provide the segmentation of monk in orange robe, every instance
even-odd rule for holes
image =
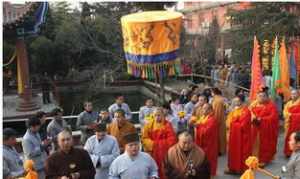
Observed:
[[[202,148],[206,155],[210,166],[211,175],[214,176],[216,175],[217,166],[218,152],[218,122],[214,116],[212,106],[209,104],[205,104],[203,107],[203,118],[200,123],[196,126],[195,133],[195,143],[201,148]]]
[[[119,109],[114,112],[114,119],[112,123],[108,125],[107,131],[108,133],[109,134],[113,136],[117,139],[119,146],[121,154],[122,153],[124,152],[124,148],[126,143],[126,141],[124,141],[124,136],[131,133],[136,133],[137,131],[133,124],[128,121],[125,117],[125,111],[121,109]]]
[[[218,145],[219,149],[219,154],[221,154],[221,155],[226,153],[226,121],[225,114],[226,106],[224,100],[224,99],[222,96],[222,92],[217,88],[213,88],[212,90],[212,94],[213,98],[212,103],[214,114],[215,119],[218,121],[219,133],[218,131],[219,136],[218,140],[219,144]]]
[[[232,111],[228,115],[227,119],[226,124],[228,131],[227,130],[228,138],[228,169],[224,173],[231,174],[239,174],[246,170],[247,168],[245,164],[246,159],[251,155],[251,143],[249,139],[251,138],[251,113],[246,105],[243,105],[244,100],[240,97],[235,97],[232,102],[234,107]]]
[[[300,96],[299,91],[295,90],[292,90],[291,93],[291,99],[285,106],[284,110],[285,126],[285,140],[284,153],[286,157],[289,157],[292,153],[292,152],[289,147],[288,141],[290,136],[293,132],[300,131]]]
[[[159,173],[160,179],[165,179],[163,161],[170,147],[172,147],[176,142],[176,136],[171,123],[166,119],[164,111],[162,108],[156,108],[153,112],[154,119],[149,121],[144,127],[142,131],[142,142],[144,149],[145,152],[147,152],[153,157],[157,164],[159,169]]]
[[[258,157],[261,167],[270,162],[273,158],[276,153],[277,145],[277,141],[279,129],[279,116],[277,108],[274,102],[269,99],[267,92],[267,88],[263,88],[262,90],[257,93],[257,98],[250,106],[252,126],[251,131],[252,153],[252,155]]]

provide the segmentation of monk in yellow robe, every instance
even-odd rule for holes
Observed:
[[[285,126],[285,140],[284,153],[286,157],[289,157],[292,153],[292,152],[289,147],[288,141],[290,136],[293,132],[300,131],[300,96],[299,91],[295,90],[292,90],[291,93],[291,100],[285,105],[283,113],[284,113],[285,123],[284,128]]]
[[[192,115],[191,119],[189,121],[189,125],[192,127],[196,125],[197,125],[197,122],[198,124],[200,120],[202,115],[202,112],[204,104],[208,103],[208,100],[206,96],[202,95],[201,94],[198,98],[198,100],[197,104],[196,104],[193,112]]]
[[[262,168],[266,164],[272,161],[276,153],[279,128],[279,115],[276,104],[268,97],[267,88],[262,88],[257,95],[257,99],[249,106],[251,113],[251,135],[252,155],[257,156],[259,160],[260,164],[259,164]]]
[[[218,148],[219,154],[223,155],[224,154],[226,153],[226,123],[225,112],[226,108],[225,104],[224,99],[222,96],[222,92],[217,88],[213,88],[212,90],[212,94],[213,98],[212,103],[214,114],[215,119],[218,121],[219,133],[218,144]]]
[[[159,169],[159,175],[160,179],[165,179],[163,161],[170,147],[172,147],[176,142],[176,136],[171,123],[166,119],[164,111],[162,108],[156,108],[153,112],[154,120],[150,120],[144,127],[142,131],[142,142],[144,149],[145,152],[147,152],[153,157],[157,164]]]
[[[108,133],[109,134],[113,136],[117,139],[119,146],[121,154],[122,153],[124,152],[124,148],[126,143],[124,140],[124,136],[125,136],[130,133],[136,133],[137,131],[133,124],[128,121],[125,117],[125,113],[124,110],[120,109],[119,109],[114,112],[114,119],[112,123],[108,125],[107,131]]]
[[[222,67],[221,65],[221,69],[219,73],[220,80],[222,80],[221,83],[221,84],[223,87],[225,83],[228,75],[229,70],[228,69],[227,65],[223,65]]]

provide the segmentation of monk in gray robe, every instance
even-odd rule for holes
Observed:
[[[137,133],[132,133],[125,136],[124,135],[125,145],[125,152],[114,160],[110,168],[109,173],[109,179],[158,179],[158,169],[156,164],[153,158],[148,154],[140,151],[140,146],[139,137]]]
[[[84,147],[85,150],[87,150],[90,156],[94,166],[96,168],[96,172],[95,179],[106,179],[108,178],[108,174],[109,168],[114,159],[119,156],[120,152],[118,145],[118,143],[115,137],[106,134],[106,124],[98,124],[95,128],[95,135],[91,136],[87,141]]]
[[[15,130],[11,128],[5,128],[3,131],[3,149],[2,147],[3,153],[3,178],[6,179],[11,179],[24,176],[25,172],[23,168],[23,162],[21,158],[21,155],[16,151],[15,146],[17,142],[16,139],[17,134]]]

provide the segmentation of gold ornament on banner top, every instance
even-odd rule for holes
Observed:
[[[178,52],[180,44],[180,33],[182,25],[182,14],[177,12],[161,11],[146,11],[127,15],[122,17],[121,20],[123,36],[123,43],[128,70],[129,74],[139,77],[150,79],[156,78],[156,75],[167,76],[172,76],[180,73],[180,61],[178,57]]]

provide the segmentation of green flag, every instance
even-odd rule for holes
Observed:
[[[279,55],[278,40],[276,36],[275,40],[275,44],[274,55],[272,59],[272,81],[271,92],[271,96],[274,100],[276,98],[277,92],[277,91],[280,87],[280,66]]]

